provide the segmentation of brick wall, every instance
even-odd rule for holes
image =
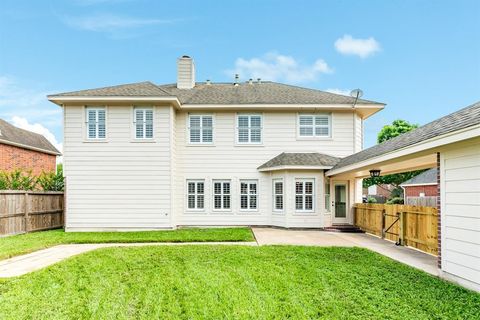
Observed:
[[[43,171],[47,172],[56,170],[56,155],[47,154],[40,152],[26,149],[4,144],[0,144],[0,171],[11,171],[16,169],[31,170],[34,175],[39,175]]]
[[[437,196],[438,190],[437,185],[427,185],[425,186],[406,186],[405,189],[405,196],[408,197],[419,197],[420,193],[424,193],[426,197],[427,196]]]

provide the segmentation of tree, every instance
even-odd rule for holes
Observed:
[[[391,125],[385,125],[381,130],[378,135],[377,139],[377,143],[381,143],[395,137],[399,136],[399,135],[410,131],[414,129],[418,128],[418,124],[411,124],[407,121],[398,119],[400,120],[394,120]]]
[[[403,195],[403,191],[399,185],[404,182],[425,171],[426,170],[419,170],[408,172],[388,175],[377,177],[371,177],[363,179],[363,187],[367,188],[372,185],[389,184],[393,185],[395,188],[392,192],[392,196],[398,197]],[[385,125],[381,130],[378,135],[377,142],[381,143],[417,128],[418,128],[418,124],[411,124],[407,121],[403,120],[394,120],[391,125]]]

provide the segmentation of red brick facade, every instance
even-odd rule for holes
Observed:
[[[408,197],[419,197],[420,193],[424,193],[425,196],[437,196],[438,192],[437,187],[437,185],[426,185],[422,186],[406,186],[404,187],[405,191],[405,196]]]
[[[49,172],[56,170],[56,155],[49,154],[22,148],[0,143],[0,171],[11,171],[16,169],[27,170],[32,170],[33,175],[38,175],[42,173],[42,171]]]

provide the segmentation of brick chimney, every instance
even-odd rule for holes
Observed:
[[[192,89],[195,85],[195,67],[194,62],[192,58],[186,55],[185,55],[177,59],[177,88],[182,89]]]

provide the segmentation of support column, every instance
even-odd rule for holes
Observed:
[[[437,265],[440,270],[442,266],[441,261],[441,182],[440,177],[441,165],[440,154],[441,153],[437,152],[437,201],[436,205],[438,214],[437,219],[438,228],[437,237],[438,248]]]

